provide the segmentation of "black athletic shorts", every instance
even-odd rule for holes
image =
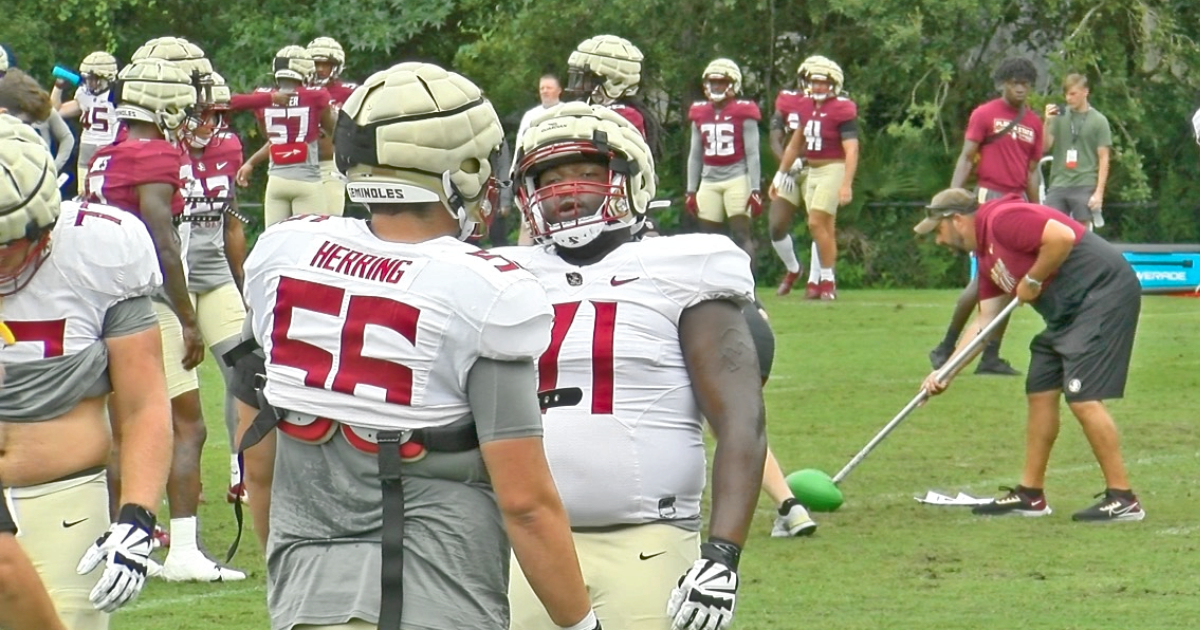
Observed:
[[[235,398],[256,409],[260,408],[255,386],[257,376],[265,373],[265,358],[257,352],[248,352],[235,362],[232,382],[230,386],[230,392]]]
[[[747,322],[756,350],[762,379],[765,383],[771,372],[775,350],[775,339],[772,329],[760,310],[762,304],[756,302],[742,306],[743,314]]]
[[[17,527],[8,509],[7,504],[0,496],[0,533],[8,533],[17,534]]]
[[[1062,327],[1049,328],[1034,337],[1030,345],[1031,359],[1026,381],[1026,393],[1037,393],[1061,389],[1068,403],[1123,398],[1140,310],[1140,291],[1115,300],[1113,295],[1085,298],[1073,320]]]

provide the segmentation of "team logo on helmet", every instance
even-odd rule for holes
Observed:
[[[181,67],[174,62],[155,58],[143,58],[128,65],[121,71],[116,113],[118,118],[153,122],[170,139],[175,139],[178,131],[191,113],[197,102],[197,92],[192,80]]]
[[[347,194],[352,201],[371,204],[440,202],[459,223],[461,239],[471,236],[486,221],[495,204],[492,197],[496,190],[490,159],[503,140],[503,131],[495,110],[477,86],[463,76],[431,64],[407,62],[373,75],[349,97],[340,112],[334,139],[337,168],[348,177]]]
[[[742,74],[736,63],[729,59],[719,58],[709,63],[702,76],[704,83],[704,92],[709,101],[720,102],[733,95],[740,93],[741,89]]]
[[[334,39],[330,37],[318,37],[307,45],[306,49],[316,64],[324,63],[331,64],[328,74],[322,77],[320,68],[314,71],[314,84],[324,85],[331,81],[339,78],[345,65],[345,53],[343,47]]]
[[[640,83],[642,62],[644,57],[641,51],[628,40],[614,35],[598,35],[581,42],[568,58],[568,84],[565,91],[573,100],[586,100],[606,105],[623,97],[636,95]]]
[[[61,198],[56,179],[57,170],[52,156],[36,131],[13,116],[0,113],[0,251],[13,247],[29,246],[27,253],[11,268],[0,269],[0,295],[11,295],[26,285],[49,253],[48,245],[50,232],[60,211]]]
[[[644,213],[656,190],[653,160],[649,149],[637,128],[625,118],[605,107],[577,102],[568,102],[551,109],[533,122],[525,134],[515,160],[514,183],[517,201],[533,237],[540,242],[553,242],[562,247],[581,247],[593,241],[605,231],[629,227]],[[603,181],[569,181],[544,184],[540,178],[546,170],[559,165],[578,162],[596,162],[608,168],[608,178]],[[574,211],[575,216],[568,220],[551,221],[548,210],[559,207],[564,199],[585,205],[590,198],[598,206]]]

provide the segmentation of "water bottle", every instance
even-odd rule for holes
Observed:
[[[79,75],[64,67],[57,65],[53,69],[53,74],[56,78],[64,80],[74,86],[78,86],[82,79]]]

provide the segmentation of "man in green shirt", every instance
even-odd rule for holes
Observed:
[[[1086,76],[1072,73],[1065,78],[1063,84],[1066,107],[1062,112],[1057,104],[1047,104],[1045,112],[1044,152],[1053,154],[1049,184],[1044,203],[1085,224],[1089,229],[1104,226],[1101,211],[1109,170],[1112,136],[1108,120],[1102,113],[1091,107],[1088,100],[1089,91]]]

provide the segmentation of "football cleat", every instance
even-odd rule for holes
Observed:
[[[818,295],[820,300],[825,301],[835,301],[837,298],[836,282],[832,281],[821,281],[818,286]]]
[[[773,525],[771,536],[776,538],[810,536],[816,532],[818,525],[811,517],[804,507],[793,499],[788,499],[780,509],[780,513],[776,518]]]
[[[785,296],[790,293],[794,284],[800,276],[801,272],[786,272],[777,290],[777,296]]]
[[[155,525],[153,533],[153,548],[170,548],[170,536],[166,529],[159,525]]]
[[[1085,522],[1106,522],[1139,521],[1144,520],[1146,514],[1136,496],[1130,491],[1123,492],[1110,490],[1106,491],[1096,495],[1101,501],[1095,505],[1075,513],[1072,518],[1074,521]]]
[[[809,300],[816,300],[820,299],[820,287],[819,283],[811,282],[807,282],[804,299]]]
[[[222,566],[206,556],[199,548],[188,551],[174,551],[168,554],[166,561],[163,563],[161,577],[169,582],[228,582],[245,580],[246,576],[244,572]]]
[[[1052,511],[1047,502],[1043,493],[1038,493],[1036,496],[1023,487],[1011,488],[1002,486],[1000,490],[1007,490],[1009,493],[988,503],[971,508],[974,515],[991,516],[1018,515],[1028,517],[1037,517],[1050,515]]]

